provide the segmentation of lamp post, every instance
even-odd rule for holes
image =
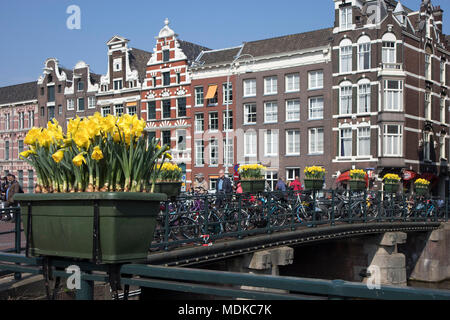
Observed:
[[[226,142],[225,155],[224,159],[226,159],[228,154],[229,142],[229,124],[230,116],[229,118],[230,92],[230,78],[234,68],[238,69],[239,66],[238,61],[244,57],[247,57],[251,59],[251,62],[253,66],[255,62],[255,58],[250,54],[241,54],[243,55],[238,55],[231,63],[227,77],[226,88],[227,88],[226,95],[226,122],[227,126],[226,133]],[[225,165],[225,175],[228,176],[229,174],[229,164]],[[247,70],[246,72],[252,72],[248,70]]]

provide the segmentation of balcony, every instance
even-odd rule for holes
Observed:
[[[378,74],[379,78],[381,76],[406,76],[406,75],[403,69],[403,63],[380,63],[380,70]]]

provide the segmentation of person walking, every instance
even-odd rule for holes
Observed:
[[[291,182],[289,186],[294,192],[297,191],[303,191],[303,187],[300,181],[298,176],[296,176],[295,180]]]
[[[18,202],[14,200],[14,195],[17,193],[23,193],[22,187],[20,186],[19,182],[17,182],[14,175],[10,174],[7,175],[8,185],[9,185],[6,191],[6,205],[9,207],[14,207],[18,206]],[[14,218],[13,214],[14,213],[10,212],[5,215],[7,216],[2,219],[3,220],[4,220],[8,221]]]
[[[231,195],[233,191],[231,180],[229,178],[225,177],[225,173],[223,169],[222,168],[219,172],[219,178],[217,182],[216,189],[217,200],[216,201],[216,207],[220,207],[222,205],[223,199],[227,196]]]
[[[280,176],[276,185],[275,189],[276,191],[280,191],[285,192],[287,188],[286,189],[286,185],[282,177]]]
[[[208,189],[209,189],[207,181],[206,181],[203,173],[200,173],[196,175],[196,179],[194,182],[193,190],[195,195],[204,195],[208,193]]]

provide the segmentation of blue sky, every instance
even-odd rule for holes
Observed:
[[[178,34],[180,39],[196,43],[214,49],[235,46],[243,42],[308,31],[332,26],[334,17],[333,0],[279,0],[275,2],[266,0],[234,0],[222,1],[200,0],[191,1],[129,0],[125,1],[105,0],[41,0],[37,1],[23,0],[0,1],[0,27],[3,45],[0,51],[0,87],[24,82],[37,80],[48,57],[56,57],[65,68],[73,68],[78,61],[82,60],[89,64],[95,73],[105,74],[107,67],[106,42],[114,35],[118,34],[130,39],[130,46],[152,52],[155,42],[155,37],[163,26],[165,18],[170,18],[171,28]],[[70,15],[65,12],[70,5],[78,5],[81,10],[81,30],[69,30],[65,24]],[[444,32],[450,35],[450,0],[433,0],[433,5],[440,5],[444,12]],[[421,0],[403,0],[403,4],[415,10],[419,8]]]

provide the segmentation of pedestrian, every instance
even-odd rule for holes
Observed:
[[[282,177],[280,176],[276,185],[275,190],[285,192],[286,190],[286,185]]]
[[[200,173],[196,175],[196,179],[194,182],[193,190],[195,195],[204,195],[208,193],[208,189],[209,189],[207,181],[206,181],[203,173]]]
[[[242,186],[240,181],[237,181],[236,188],[236,194],[242,194],[243,192]]]
[[[8,181],[6,175],[5,177],[1,179],[0,187],[1,201],[6,201],[6,191],[8,187]]]
[[[9,185],[6,191],[6,205],[9,207],[16,207],[18,206],[18,202],[14,200],[14,195],[17,193],[23,193],[23,190],[19,183],[16,180],[14,175],[10,174],[7,175],[8,185]],[[4,220],[8,221],[14,218],[13,213],[9,212],[4,219]]]
[[[217,182],[216,189],[217,200],[216,201],[216,207],[220,207],[222,205],[223,199],[227,196],[231,195],[233,191],[231,180],[225,176],[225,172],[222,168],[219,172],[219,178]]]
[[[290,187],[294,192],[297,191],[303,191],[303,187],[300,181],[298,176],[296,176],[294,181],[291,182],[289,186],[290,186]]]

